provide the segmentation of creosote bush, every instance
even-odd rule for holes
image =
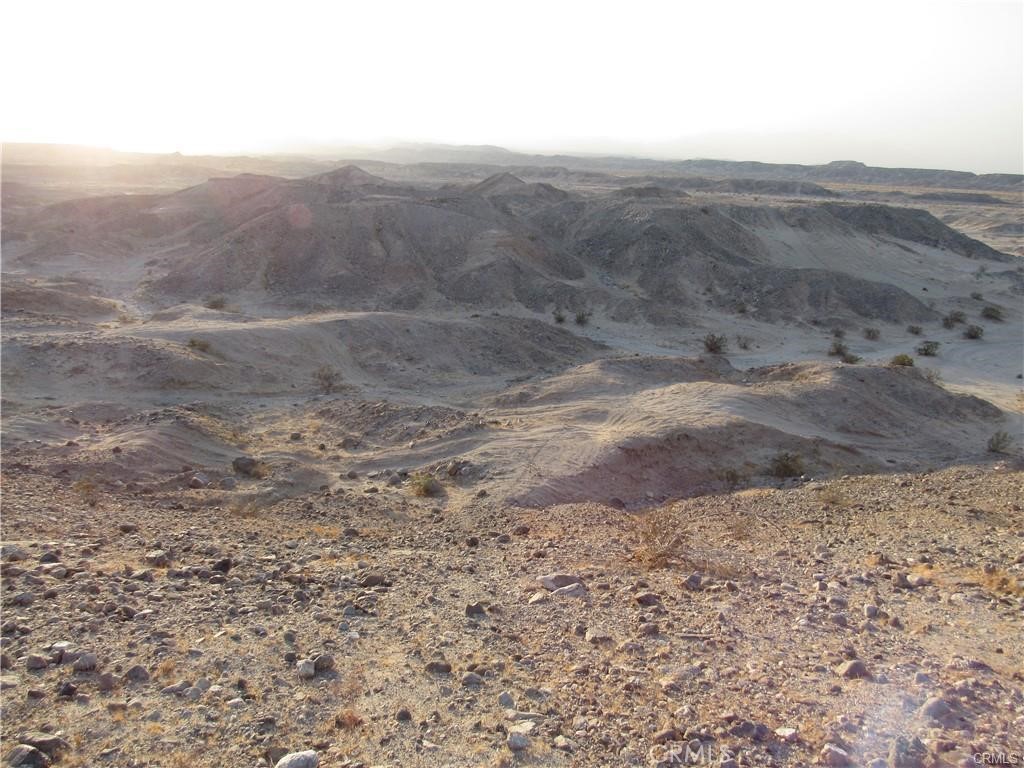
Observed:
[[[720,354],[724,353],[728,345],[728,339],[723,335],[719,335],[712,333],[708,333],[703,339],[703,345],[706,352],[712,354]]]
[[[981,317],[990,320],[998,322],[1003,321],[1004,317],[1003,310],[999,307],[990,305],[983,308],[981,312]]]
[[[940,344],[940,342],[932,341],[924,341],[916,347],[916,353],[921,356],[930,357],[937,356]]]
[[[984,334],[984,328],[980,326],[971,324],[966,327],[963,333],[964,338],[973,340],[977,340],[982,338]]]
[[[911,334],[917,336],[921,335],[923,330],[922,326],[918,325],[908,325],[906,331]]]
[[[952,329],[957,324],[966,322],[966,314],[962,311],[956,310],[949,313],[943,318],[942,323],[943,327],[947,329]]]
[[[994,453],[1008,453],[1013,444],[1013,440],[1009,433],[1003,430],[1000,430],[993,434],[989,439],[987,443],[987,451]]]
[[[773,476],[781,478],[796,477],[802,475],[804,471],[802,458],[797,454],[790,452],[782,451],[775,455],[771,460],[769,466],[769,473]]]
[[[750,350],[751,341],[750,337],[741,335],[737,335],[735,340],[738,348],[742,350]]]
[[[340,385],[342,378],[341,373],[336,369],[327,365],[323,365],[314,372],[313,376],[313,380],[318,389],[325,394],[331,394]]]
[[[873,327],[868,327],[863,329],[863,334],[865,339],[873,341],[880,339],[880,329]]]

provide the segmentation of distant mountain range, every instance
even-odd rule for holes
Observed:
[[[497,146],[483,145],[463,146],[436,144],[410,144],[381,149],[344,147],[334,152],[318,148],[313,154],[274,154],[254,156],[223,156],[137,153],[71,145],[5,144],[3,148],[3,164],[100,166],[151,164],[189,166],[207,166],[232,171],[307,175],[341,160],[368,160],[407,164],[423,163],[480,164],[507,166],[557,166],[576,171],[594,171],[624,175],[639,174],[652,176],[693,175],[716,179],[730,178],[879,185],[935,187],[976,190],[1024,190],[1024,174],[975,174],[970,172],[936,169],[872,167],[856,161],[836,161],[821,165],[782,164],[709,159],[661,160],[625,156],[541,155],[514,152]]]

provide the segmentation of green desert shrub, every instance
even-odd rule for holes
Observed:
[[[1004,318],[1003,310],[999,307],[990,305],[983,308],[981,312],[981,317],[992,321],[1001,322]]]
[[[893,366],[913,367],[914,363],[914,359],[908,354],[902,353],[896,355],[891,359],[889,364]]]
[[[966,327],[963,333],[964,338],[973,340],[977,340],[982,338],[984,334],[984,328],[980,326],[971,324]]]
[[[917,336],[921,334],[923,330],[922,326],[918,325],[908,325],[906,331],[911,334]]]
[[[917,346],[916,351],[918,355],[926,357],[933,357],[937,356],[940,344],[940,342],[934,341],[924,341]]]

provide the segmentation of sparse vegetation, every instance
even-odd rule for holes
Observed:
[[[338,370],[328,365],[323,365],[314,372],[313,376],[313,380],[317,388],[324,394],[330,394],[335,391],[342,381],[342,375]]]
[[[93,479],[86,478],[81,478],[72,485],[72,489],[88,506],[93,507],[99,502],[99,488]]]
[[[721,354],[725,352],[729,343],[725,336],[712,333],[708,333],[703,339],[703,345],[706,352],[712,354]]]
[[[880,329],[873,327],[865,327],[863,331],[864,338],[871,341],[877,341],[880,337]]]
[[[207,298],[204,304],[205,307],[212,310],[223,310],[227,305],[227,300],[224,296],[217,295]]]
[[[725,470],[724,470],[719,474],[719,478],[724,482],[729,489],[735,489],[744,479],[744,477],[740,471],[734,468],[730,468]]]
[[[1004,319],[1004,315],[1003,310],[999,307],[990,305],[983,308],[981,312],[981,317],[985,319],[997,322],[1002,322]]]
[[[980,326],[971,324],[966,327],[963,333],[964,338],[973,340],[977,340],[982,338],[984,334],[984,328]]]
[[[674,562],[680,561],[689,562],[690,558],[686,556],[690,534],[678,517],[668,508],[661,508],[647,513],[638,519],[636,526],[639,544],[635,552],[635,558],[648,568],[653,569],[664,568]]]
[[[972,292],[971,294],[971,298],[978,301],[982,301],[983,299],[983,294],[980,292]]]
[[[916,353],[921,356],[928,357],[933,357],[937,356],[940,345],[940,342],[928,340],[930,341],[924,341],[916,347]]]
[[[737,335],[735,339],[738,348],[742,350],[749,350],[751,345],[752,341],[749,337],[741,335]]]
[[[922,326],[918,325],[908,325],[906,331],[912,335],[919,336],[923,331]]]
[[[203,353],[209,354],[212,350],[212,345],[208,341],[192,337],[188,340],[187,345],[190,349],[193,349]]]
[[[936,386],[942,386],[942,380],[940,372],[934,368],[922,369],[922,373],[926,381]]]
[[[831,330],[831,332],[833,337],[837,339],[843,339],[845,336],[845,332],[842,328],[836,327]]]
[[[564,323],[566,319],[565,313],[560,309],[555,309],[552,314],[555,323],[560,324]]]
[[[893,366],[911,367],[914,366],[914,361],[913,357],[905,353],[901,353],[892,357],[889,364]]]
[[[592,313],[588,310],[580,310],[575,313],[575,323],[578,325],[583,326],[588,324]]]
[[[790,452],[783,451],[775,455],[771,460],[769,466],[769,474],[775,477],[781,478],[798,477],[804,473],[804,468],[802,458],[797,454]]]
[[[1003,430],[999,430],[990,437],[987,443],[987,450],[990,452],[1004,454],[1009,452],[1013,444],[1013,440],[1010,434]]]
[[[437,480],[430,474],[425,472],[419,472],[411,475],[409,479],[410,488],[414,496],[421,497],[432,497],[437,495],[441,492],[441,487]]]
[[[827,355],[834,357],[842,357],[849,354],[848,346],[842,342],[837,340],[832,342]]]
[[[952,329],[957,324],[966,322],[966,314],[962,311],[957,310],[949,312],[943,319],[942,322],[943,327],[947,329]]]

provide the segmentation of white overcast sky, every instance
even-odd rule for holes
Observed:
[[[628,153],[662,157],[714,157],[809,163],[853,158],[875,165],[955,168],[980,172],[1022,172],[1024,2],[1010,2],[682,2],[534,0],[482,2],[364,0],[360,2],[181,0],[171,3],[140,2],[13,0],[2,7],[0,130],[3,140],[78,143],[144,151],[238,152],[408,141],[501,145],[520,150]]]

